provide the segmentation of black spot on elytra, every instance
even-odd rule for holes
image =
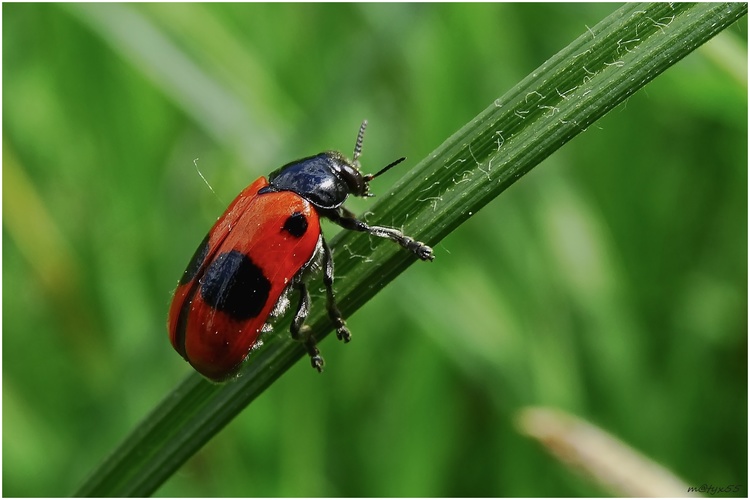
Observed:
[[[283,229],[290,233],[290,234],[296,238],[299,238],[304,235],[307,230],[308,226],[307,218],[303,213],[295,212],[286,219]]]
[[[188,283],[196,276],[208,253],[209,247],[209,234],[207,234],[198,247],[195,252],[183,274],[179,282],[179,285],[183,285]]]
[[[249,257],[238,251],[234,250],[218,256],[207,269],[201,281],[201,295],[205,303],[216,309],[229,315],[233,320],[240,321],[247,320],[258,316],[268,300],[271,284],[262,271]]]

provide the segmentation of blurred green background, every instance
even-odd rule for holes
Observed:
[[[561,408],[601,426],[694,484],[741,484],[747,496],[747,23],[745,18],[661,76],[572,141],[438,245],[434,264],[416,264],[349,319],[353,343],[322,342],[327,371],[318,376],[305,359],[279,380],[156,492],[162,496],[568,496],[607,494],[553,460],[537,443],[519,434],[513,422],[518,410],[530,404]],[[553,54],[616,9],[617,5],[201,4],[3,4],[3,495],[8,496],[67,496],[190,370],[168,343],[165,324],[171,291],[201,238],[229,202],[248,182],[293,159],[333,148],[349,154],[361,119],[370,121],[362,162],[369,171],[405,154],[412,165]],[[396,170],[372,184],[382,193],[399,175]],[[216,195],[201,180],[193,163],[195,158]],[[352,208],[363,212],[371,202],[355,199]]]

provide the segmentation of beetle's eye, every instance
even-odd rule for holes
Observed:
[[[350,191],[350,193],[356,196],[366,196],[369,188],[367,181],[358,169],[354,165],[347,163],[343,163],[339,172],[346,183]]]

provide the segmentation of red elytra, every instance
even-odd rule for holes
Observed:
[[[358,133],[353,160],[349,160],[337,152],[329,151],[290,163],[271,173],[268,180],[262,176],[240,193],[214,225],[196,251],[177,286],[169,312],[168,329],[171,342],[176,351],[205,377],[219,382],[235,375],[263,332],[269,329],[269,321],[282,313],[288,303],[288,295],[295,289],[299,295],[299,302],[290,328],[292,336],[305,345],[313,367],[321,371],[324,363],[314,339],[304,324],[311,305],[304,278],[320,264],[326,289],[328,313],[340,339],[349,342],[351,335],[336,305],[333,289],[333,258],[320,229],[320,217],[325,217],[345,228],[393,240],[423,260],[434,260],[432,248],[392,228],[367,225],[342,206],[348,195],[369,196],[369,182],[404,159],[391,163],[376,174],[362,175],[358,164],[366,120]]]
[[[262,176],[242,192],[210,231],[207,240],[199,249],[175,292],[169,315],[170,340],[175,349],[201,373],[210,379],[221,380],[238,367],[256,342],[266,321],[281,296],[299,271],[307,264],[314,252],[320,235],[319,217],[309,202],[291,192],[280,192],[273,196],[257,196],[258,191],[269,184]],[[208,286],[195,280],[200,276],[205,276],[207,269],[219,255],[241,255],[250,260],[243,262],[246,269],[243,280],[236,271],[234,282],[224,274],[243,267],[242,262],[227,262],[214,268],[218,279],[225,278],[224,282],[212,285],[213,294],[200,293]],[[307,231],[299,238],[282,229],[287,219],[295,213],[303,214],[307,221]],[[242,301],[238,304],[231,304],[226,300],[217,305],[216,292],[227,298],[236,297]]]

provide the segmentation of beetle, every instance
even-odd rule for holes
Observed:
[[[348,196],[370,197],[369,182],[402,161],[403,157],[389,164],[375,174],[362,175],[359,162],[367,120],[360,127],[351,161],[337,151],[327,151],[286,164],[265,177],[258,178],[236,197],[199,245],[177,285],[169,311],[168,330],[171,343],[175,350],[199,372],[209,379],[219,382],[235,376],[249,352],[260,344],[259,338],[262,333],[271,330],[271,322],[288,308],[290,294],[295,290],[300,298],[290,327],[291,337],[303,343],[314,368],[320,372],[325,364],[310,330],[304,323],[310,309],[310,297],[306,284],[310,274],[322,268],[328,315],[340,340],[350,342],[351,334],[337,306],[333,289],[334,265],[331,251],[321,231],[320,220],[323,216],[344,228],[392,240],[425,261],[434,260],[433,249],[393,228],[368,225],[343,206]]]

